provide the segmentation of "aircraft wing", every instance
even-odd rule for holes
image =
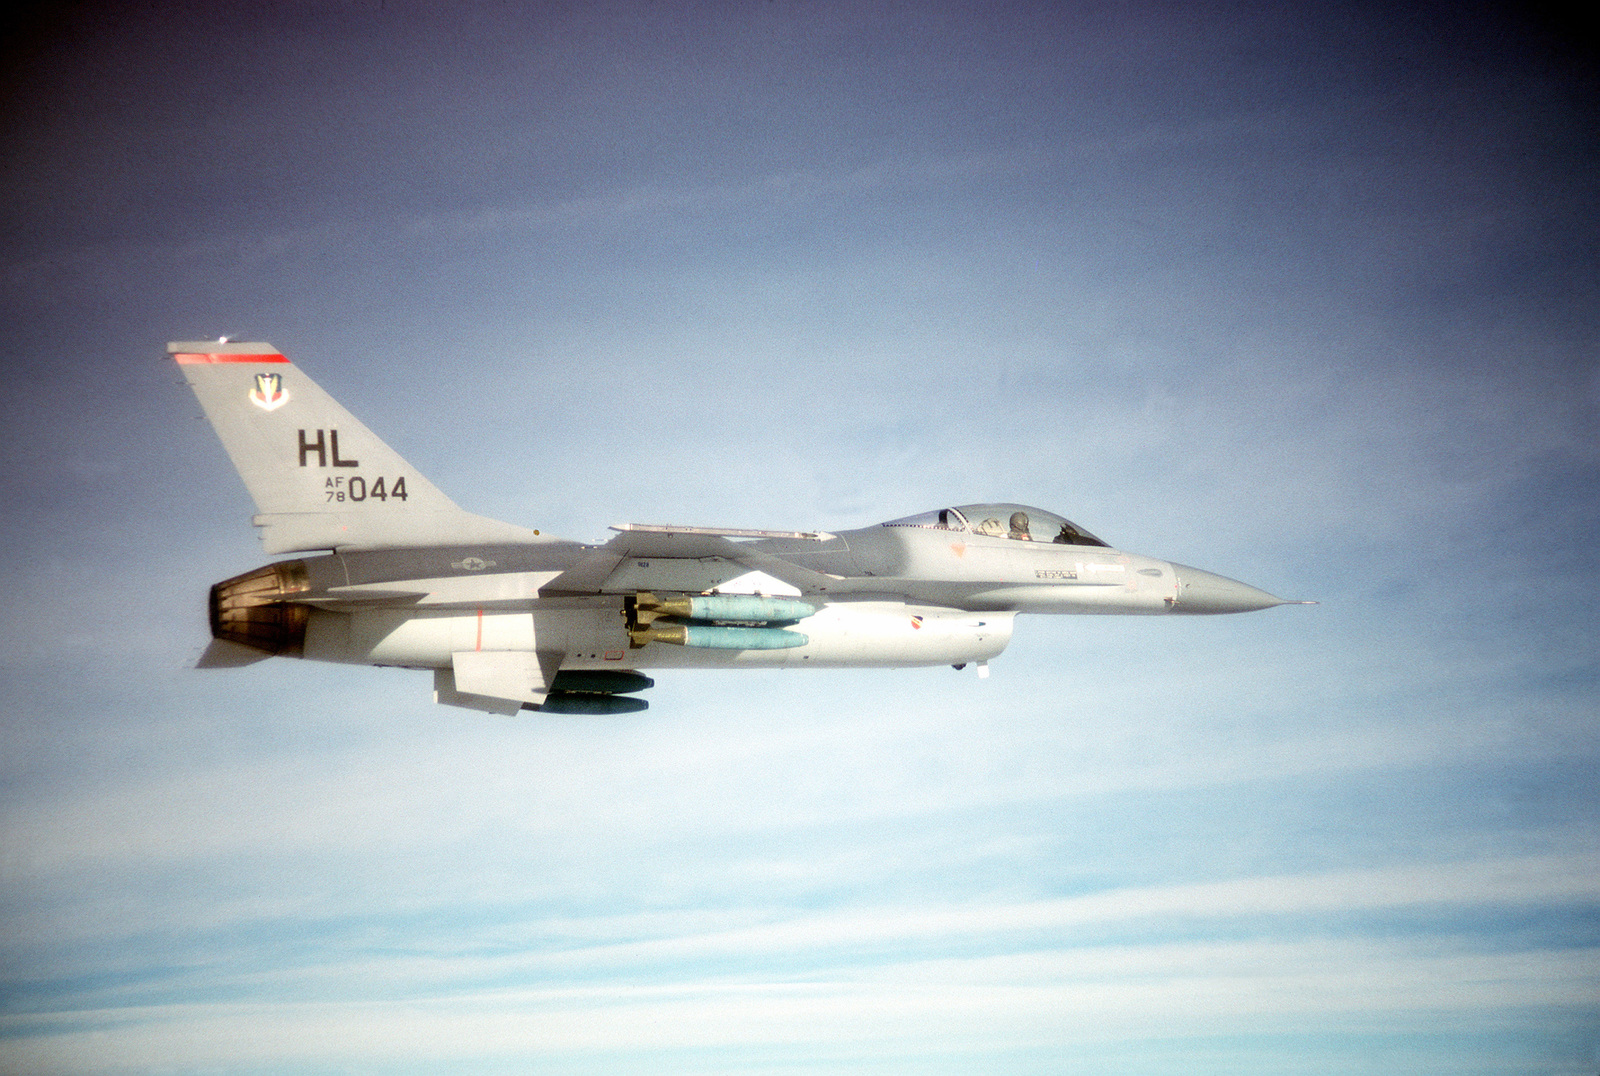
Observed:
[[[539,590],[542,597],[627,593],[643,590],[702,592],[750,571],[759,571],[808,594],[824,594],[841,582],[840,577],[819,573],[731,538],[802,538],[821,541],[831,536],[816,532],[785,532],[644,525],[622,525],[618,537],[597,548]]]

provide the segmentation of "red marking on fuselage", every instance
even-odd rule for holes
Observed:
[[[477,610],[477,634],[475,648],[476,651],[482,651],[483,625],[483,611],[481,608]]]
[[[247,363],[288,363],[289,361],[284,355],[275,353],[266,354],[178,353],[173,356],[179,364]]]

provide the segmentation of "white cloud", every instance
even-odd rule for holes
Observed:
[[[271,1063],[286,1067],[408,1061],[463,1065],[604,1053],[647,1055],[653,1067],[680,1070],[695,1049],[827,1050],[846,1063],[916,1053],[1002,1052],[1033,1047],[1068,1052],[1092,1044],[1230,1034],[1244,1022],[1257,1032],[1322,1033],[1365,1025],[1378,1016],[1393,1031],[1459,1032],[1506,1006],[1585,1007],[1597,984],[1596,951],[1581,949],[1462,954],[1404,942],[1312,941],[1113,946],[971,959],[878,964],[866,970],[831,970],[796,981],[672,980],[653,986],[623,984],[561,989],[501,989],[368,1002],[187,1004],[75,1013],[60,1031],[11,1040],[12,1058],[32,1071],[114,1072],[156,1066],[182,1069]],[[29,1020],[48,1029],[52,1019]]]

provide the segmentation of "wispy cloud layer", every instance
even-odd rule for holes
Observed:
[[[1594,856],[1532,858],[1104,892],[1074,899],[931,909],[924,905],[774,917],[750,926],[706,932],[703,912],[643,919],[534,921],[522,924],[520,946],[502,930],[483,933],[493,950],[476,955],[429,951],[426,934],[410,954],[393,951],[273,967],[220,979],[208,973],[186,991],[262,998],[78,1009],[69,1021],[45,1013],[7,1018],[21,1059],[86,1071],[116,1071],[164,1061],[189,1066],[263,1063],[284,1056],[303,1064],[373,1063],[386,1066],[462,1055],[440,1043],[471,1042],[468,1059],[532,1060],[566,1051],[662,1051],[663,1064],[693,1048],[838,1048],[872,1042],[867,1052],[1062,1049],[1150,1037],[1203,1038],[1226,1033],[1240,1021],[1279,1033],[1334,1030],[1381,1018],[1392,1032],[1469,1030],[1475,1021],[1510,1006],[1587,1010],[1597,983],[1594,948],[1500,945],[1482,932],[1482,916],[1513,917],[1528,907],[1591,909],[1600,895]],[[1158,926],[1172,941],[1097,941],[1083,929],[1111,925],[1147,936]],[[1403,915],[1470,914],[1453,932],[1427,931]],[[1349,916],[1400,915],[1385,937],[1366,936]],[[1221,920],[1233,938],[1212,941]]]

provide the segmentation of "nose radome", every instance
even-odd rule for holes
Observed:
[[[1172,603],[1172,611],[1177,613],[1208,614],[1232,613],[1259,610],[1286,604],[1284,600],[1239,581],[1187,566],[1175,563],[1171,565],[1177,582],[1176,596]]]

